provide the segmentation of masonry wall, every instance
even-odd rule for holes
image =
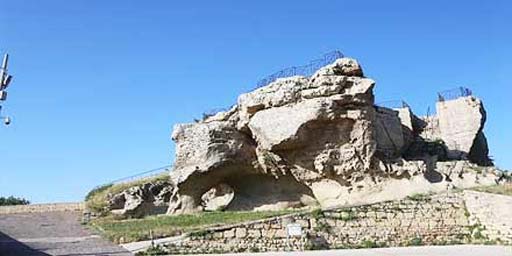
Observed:
[[[189,238],[177,244],[169,245],[172,253],[209,253],[255,251],[273,251],[371,247],[417,245],[453,244],[475,242],[491,242],[484,232],[485,228],[481,226],[478,222],[470,223],[470,215],[466,208],[463,193],[450,193],[431,196],[416,196],[400,201],[386,202],[370,205],[356,206],[332,210],[316,211],[304,214],[298,214],[212,229],[191,234]],[[303,235],[298,237],[287,237],[286,225],[291,223],[301,224]]]
[[[464,198],[465,204],[470,215],[470,224],[477,224],[481,230],[474,230],[477,232],[481,232],[483,236],[487,237],[491,240],[512,242],[512,196],[501,195],[466,190],[468,191],[464,191]]]
[[[84,211],[85,207],[83,202],[76,203],[61,203],[39,204],[24,205],[8,206],[0,206],[0,214],[5,214],[28,213],[50,212],[61,211]]]

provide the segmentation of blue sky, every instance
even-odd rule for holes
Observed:
[[[377,102],[404,98],[418,114],[425,114],[428,107],[434,108],[437,91],[463,85],[470,87],[484,102],[489,116],[485,129],[492,155],[500,167],[512,169],[510,128],[512,108],[510,78],[512,64],[511,1],[355,1],[185,1],[17,0],[3,2],[0,6],[0,52],[8,51],[11,55],[10,73],[14,75],[4,113],[13,115],[13,125],[0,128],[0,195],[22,196],[36,202],[71,201],[80,200],[93,186],[121,177],[171,163],[174,157],[174,145],[170,138],[173,123],[193,121],[204,111],[232,105],[239,94],[252,89],[258,79],[284,67],[302,64],[336,48],[361,61],[367,76],[377,81],[376,93]]]

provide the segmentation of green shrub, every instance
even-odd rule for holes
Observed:
[[[357,220],[358,218],[357,214],[355,212],[349,211],[344,211],[340,213],[342,214],[341,215],[339,219],[343,221],[350,221]]]
[[[487,239],[487,238],[484,234],[483,236],[482,229],[478,229],[474,231],[473,236],[474,239],[481,240]]]
[[[324,241],[320,239],[314,238],[312,238],[306,242],[304,246],[304,250],[323,250],[330,249],[329,244]]]
[[[414,194],[413,194],[407,197],[409,200],[416,201],[422,201],[426,199],[428,195],[420,193],[416,193]]]
[[[420,237],[416,237],[412,239],[411,239],[408,244],[410,246],[419,246],[423,245],[423,242],[421,238]]]
[[[450,244],[447,242],[449,241],[443,240],[436,240],[432,243],[433,245],[442,246]]]
[[[483,235],[482,231],[485,230],[485,227],[479,224],[475,224],[471,226],[469,226],[469,229],[473,239],[480,240],[484,240],[489,239],[484,235]]]
[[[464,240],[468,238],[470,236],[467,234],[460,233],[455,235],[456,239],[460,240]]]
[[[207,230],[197,230],[199,231],[194,231],[189,233],[189,236],[192,237],[203,237],[211,233],[211,231]]]
[[[324,214],[322,210],[318,208],[316,209],[314,209],[311,213],[312,217],[315,219],[319,219],[324,217]]]
[[[470,213],[466,206],[464,206],[464,216],[467,218],[469,218],[471,214]]]
[[[255,253],[260,252],[260,249],[257,247],[250,247],[249,250],[249,252]]]
[[[145,251],[136,253],[136,256],[141,256],[158,255],[167,255],[170,253],[166,251],[168,250],[163,249],[165,248],[159,245],[155,245],[157,246],[152,246]]]
[[[361,243],[361,247],[364,248],[375,248],[379,247],[378,245],[375,241],[369,240],[363,240]]]
[[[0,197],[0,206],[17,205],[27,205],[31,203],[27,200],[23,198],[19,198],[12,196],[8,196],[10,197]]]
[[[494,245],[498,244],[498,241],[496,240],[487,240],[482,244],[487,245]]]
[[[315,226],[314,231],[319,232],[324,232],[329,233],[331,229],[331,228],[327,223],[323,222],[318,222],[316,228]]]

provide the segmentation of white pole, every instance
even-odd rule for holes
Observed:
[[[8,59],[9,55],[8,54],[4,54],[4,56],[2,64],[2,68],[6,70],[7,68]]]
[[[9,57],[8,54],[4,54],[4,55],[1,68],[0,69],[0,85],[3,85],[5,77],[7,72],[8,58]]]
[[[0,68],[0,90],[4,90],[7,86],[8,80],[7,70],[8,60],[9,55],[8,54],[4,54],[2,65]]]

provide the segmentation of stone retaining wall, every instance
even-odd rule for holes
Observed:
[[[375,247],[414,245],[436,245],[466,243],[506,243],[512,241],[504,237],[500,240],[492,240],[480,231],[486,229],[478,223],[470,223],[471,217],[465,206],[464,193],[451,193],[429,196],[418,195],[399,201],[394,201],[329,210],[308,212],[241,224],[211,229],[190,234],[188,238],[176,244],[168,244],[171,253],[218,253],[223,252],[300,250],[319,249]],[[302,235],[297,237],[287,237],[287,224],[299,224],[302,228]]]
[[[481,234],[495,240],[501,240],[512,241],[512,197],[509,196],[487,193],[472,191],[464,191],[464,200],[469,213],[470,213],[470,224],[478,225],[482,227]]]
[[[82,202],[75,203],[62,203],[40,204],[23,205],[9,206],[0,206],[0,214],[5,214],[28,213],[52,212],[59,211],[84,211],[86,205]]]

